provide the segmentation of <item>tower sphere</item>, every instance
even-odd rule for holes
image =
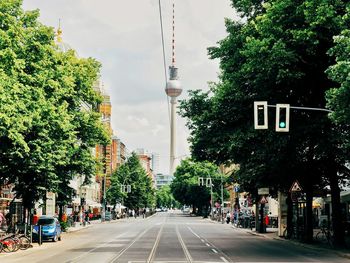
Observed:
[[[179,80],[173,79],[175,80],[169,80],[166,85],[166,90],[165,88],[166,94],[170,97],[177,97],[182,93],[181,82]]]

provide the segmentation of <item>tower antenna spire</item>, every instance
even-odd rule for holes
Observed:
[[[62,43],[62,33],[61,24],[61,20],[59,17],[59,23],[57,31],[57,43]]]
[[[172,66],[175,66],[175,4],[173,1],[173,6],[172,15],[173,13],[172,19],[173,17],[172,22]]]

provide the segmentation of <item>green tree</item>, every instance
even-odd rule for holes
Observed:
[[[177,207],[176,201],[175,200],[171,192],[171,189],[169,185],[164,185],[166,186],[163,186],[159,189],[156,192],[156,206],[159,207],[166,207],[170,208]]]
[[[109,188],[107,198],[112,203],[123,201],[125,206],[131,209],[137,209],[145,207],[154,207],[155,203],[155,192],[153,187],[151,178],[147,174],[145,170],[142,166],[137,155],[134,151],[126,162],[119,167],[113,174],[111,178],[111,187]],[[131,193],[126,193],[121,191],[121,185],[131,185]]]
[[[332,37],[340,33],[345,26],[342,18],[346,10],[347,1],[315,0],[272,0],[268,1],[248,0],[232,0],[232,5],[239,10],[243,19],[239,21],[225,20],[228,36],[219,42],[217,47],[209,48],[210,57],[220,59],[220,82],[211,86],[210,92],[191,91],[189,99],[181,103],[181,115],[187,118],[191,134],[190,138],[192,154],[196,160],[208,160],[218,163],[237,163],[240,168],[236,175],[244,190],[255,194],[258,187],[269,186],[275,190],[282,189],[287,190],[295,179],[299,179],[307,194],[307,225],[306,240],[312,241],[312,196],[316,189],[321,189],[330,184],[332,191],[333,222],[337,243],[343,245],[343,234],[341,228],[339,202],[339,189],[338,180],[349,176],[349,172],[344,165],[347,157],[339,146],[343,144],[340,134],[349,132],[342,127],[332,124],[324,112],[299,111],[291,110],[291,128],[288,134],[277,133],[271,129],[257,132],[253,127],[253,101],[266,100],[269,104],[288,103],[295,106],[326,108],[325,92],[335,85],[324,72],[334,61],[327,53],[333,45]],[[273,127],[274,114],[269,110],[269,127]]]
[[[60,52],[54,42],[55,35],[53,29],[38,22],[39,11],[24,12],[21,7],[22,1],[18,0],[5,0],[0,2],[0,58],[2,62],[0,66],[0,169],[0,181],[14,184],[17,197],[22,198],[24,207],[28,209],[32,208],[35,201],[45,198],[47,191],[58,192],[60,198],[70,198],[72,193],[68,185],[70,179],[74,176],[83,172],[89,174],[93,173],[92,165],[95,161],[88,147],[98,142],[105,143],[108,139],[97,114],[92,112],[81,112],[81,106],[83,102],[95,107],[101,99],[92,87],[99,70],[100,64],[93,59],[78,59],[73,50],[66,53]]]
[[[211,198],[210,193],[210,187],[203,186],[199,186],[199,178],[211,178],[213,187],[213,202],[219,199],[221,192],[221,175],[218,170],[218,167],[215,165],[206,161],[202,162],[195,162],[190,159],[181,160],[181,164],[177,167],[174,175],[175,177],[171,184],[171,190],[174,197],[180,204],[185,205],[192,205],[194,214],[198,208],[197,214],[207,216],[207,212],[210,206],[210,202]],[[223,185],[226,181],[226,178],[223,179]],[[225,189],[225,196],[227,196],[227,192]]]

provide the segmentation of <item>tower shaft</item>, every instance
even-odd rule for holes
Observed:
[[[171,176],[172,174],[173,176],[175,168],[176,148],[176,107],[177,101],[176,97],[171,97],[171,102],[170,100],[171,106],[171,110],[170,129],[170,172],[169,170]]]

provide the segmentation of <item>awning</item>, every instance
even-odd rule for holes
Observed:
[[[101,204],[96,202],[92,200],[88,200],[90,199],[86,200],[86,205],[92,207],[101,207],[102,205]]]
[[[14,199],[10,198],[0,197],[0,201],[11,201]]]

